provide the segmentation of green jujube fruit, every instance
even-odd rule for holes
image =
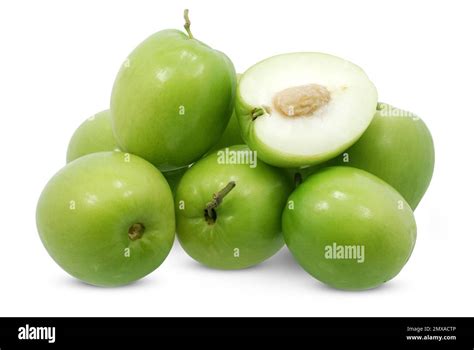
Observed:
[[[416,225],[412,209],[399,193],[389,185],[372,174],[359,169],[348,167],[327,167],[310,176],[290,195],[282,217],[283,232],[286,244],[298,263],[311,275],[318,280],[335,288],[351,290],[358,290],[374,288],[388,281],[397,275],[409,259],[415,244],[416,236]]]

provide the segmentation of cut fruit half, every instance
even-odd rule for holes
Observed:
[[[237,92],[236,111],[244,140],[252,149],[256,150],[259,158],[272,165],[282,167],[296,167],[318,164],[337,155],[356,142],[369,125],[375,113],[377,104],[377,90],[362,69],[352,63],[332,55],[320,53],[291,53],[272,57],[255,64],[242,75]]]

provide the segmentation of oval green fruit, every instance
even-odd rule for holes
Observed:
[[[85,120],[76,130],[70,140],[67,151],[67,161],[68,163],[82,156],[92,153],[98,152],[119,150],[119,147],[115,139],[112,129],[111,119],[109,110],[104,110]]]
[[[359,140],[351,147],[333,160],[329,161],[329,165],[347,165],[365,170],[381,178],[400,192],[414,210],[419,204],[429,185],[433,174],[435,159],[435,153],[433,140],[429,130],[424,122],[418,117],[412,113],[398,109],[386,104],[380,103],[374,118],[371,124]]]
[[[320,281],[333,287],[341,289],[356,290],[374,288],[396,276],[407,262],[413,250],[416,238],[416,225],[412,210],[400,194],[389,185],[375,176],[362,170],[349,167],[328,167],[312,175],[298,187],[290,196],[282,217],[282,221],[284,237],[289,249],[297,261],[307,272]]]
[[[209,150],[220,138],[232,114],[236,85],[236,75],[233,64],[227,56],[197,40],[188,31],[188,35],[178,30],[163,30],[151,36],[141,43],[128,57],[119,72],[114,84],[111,99],[111,110],[114,131],[118,142],[123,150],[141,156],[163,171],[175,170],[193,163]]]
[[[48,182],[39,199],[36,214],[37,226],[41,240],[50,255],[66,272],[87,283],[102,286],[115,286],[127,284],[145,276],[160,266],[168,254],[174,241],[175,228],[173,196],[165,179],[153,165],[136,156],[119,152],[102,152],[84,156],[68,164],[62,169]]]
[[[281,215],[288,196],[291,191],[291,182],[278,170],[256,159],[256,154],[243,145],[238,145],[214,152],[196,163],[186,172],[179,184],[175,199],[177,227],[177,236],[183,248],[193,259],[212,268],[225,269],[239,269],[258,264],[276,253],[284,244],[281,232]]]

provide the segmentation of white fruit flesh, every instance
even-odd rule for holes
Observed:
[[[356,141],[369,125],[374,115],[377,103],[377,93],[373,84],[359,67],[338,57],[320,53],[294,53],[272,57],[253,66],[242,76],[239,87],[240,98],[249,106],[265,109],[265,113],[254,120],[253,130],[255,138],[266,147],[290,156],[308,157],[321,160],[327,159],[328,154],[335,155]],[[330,92],[330,99],[317,108],[311,108],[311,114],[289,116],[274,104],[276,95],[286,89],[314,84],[320,85]]]

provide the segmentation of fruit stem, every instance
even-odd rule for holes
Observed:
[[[267,113],[265,109],[266,108],[261,107],[257,107],[253,109],[251,113],[252,118],[252,122],[253,121],[259,117]]]
[[[145,230],[145,228],[143,224],[139,223],[136,223],[131,226],[130,227],[128,231],[128,235],[130,239],[130,240],[134,241],[141,238],[142,237]]]
[[[194,39],[194,38],[190,29],[191,23],[190,19],[189,18],[189,11],[190,10],[186,9],[184,11],[184,16],[185,22],[184,27],[186,31],[187,32],[190,39]]]
[[[208,202],[204,211],[205,211],[205,218],[209,225],[215,223],[217,216],[215,209],[221,204],[224,198],[236,185],[235,181],[230,181],[227,185],[218,192],[213,194],[212,201]]]

